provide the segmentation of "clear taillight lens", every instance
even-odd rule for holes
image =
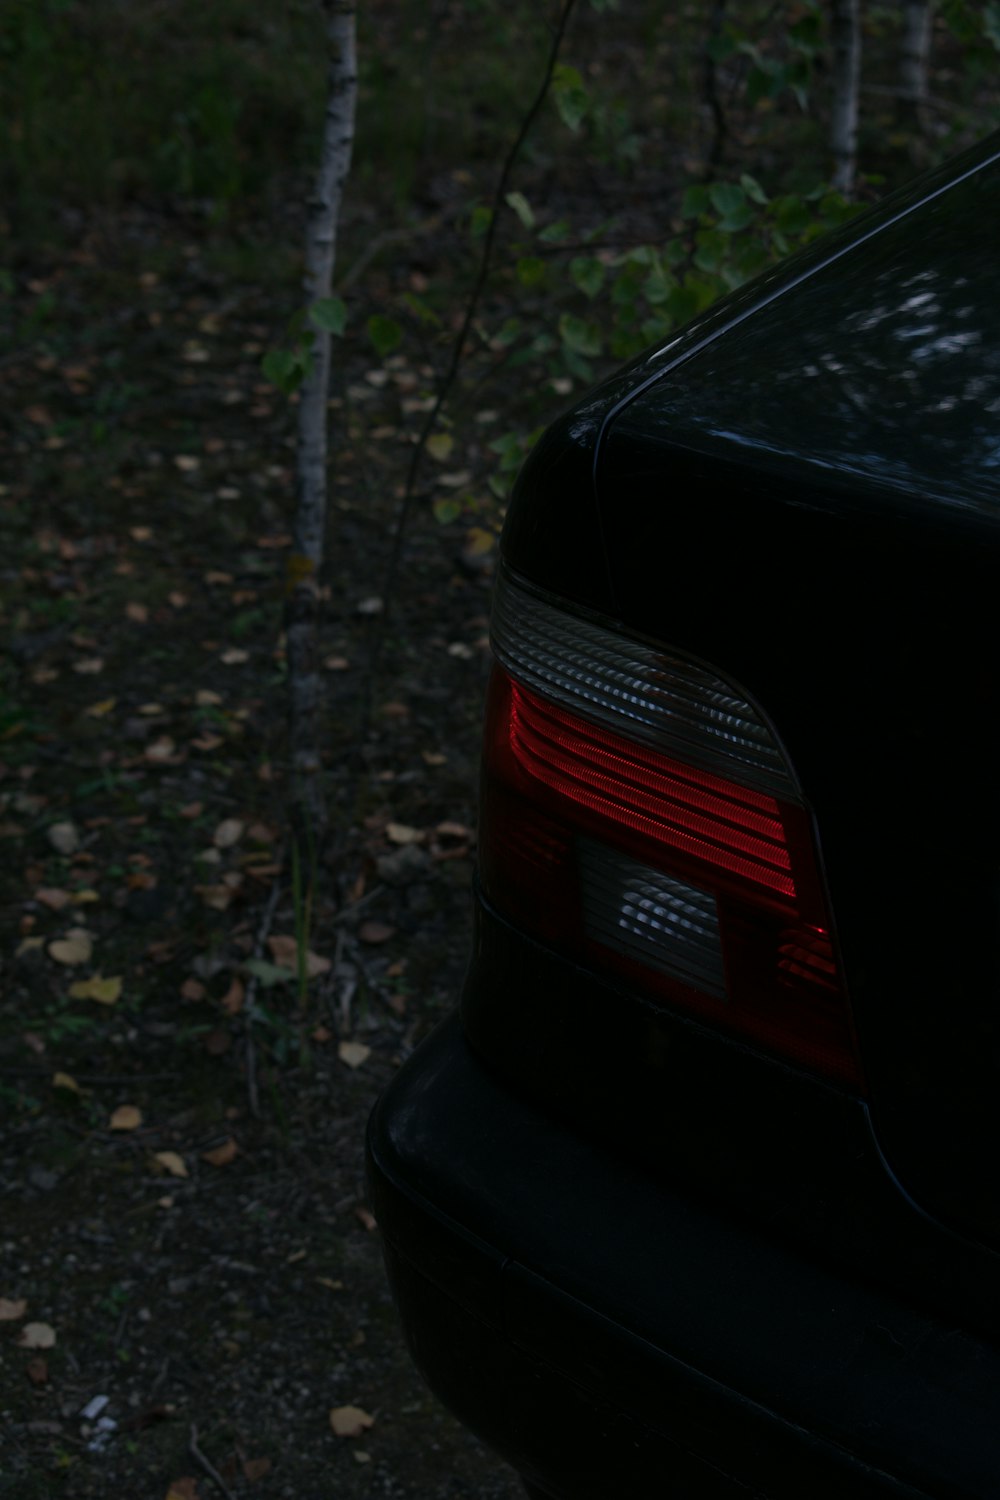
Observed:
[[[585,620],[501,573],[493,619],[494,668],[490,686],[484,754],[481,860],[484,894],[511,921],[578,961],[623,979],[639,991],[755,1041],[789,1059],[855,1086],[862,1084],[849,1014],[838,970],[809,818],[780,745],[760,712],[737,688],[703,666]]]

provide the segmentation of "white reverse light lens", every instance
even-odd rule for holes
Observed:
[[[644,865],[615,850],[588,839],[579,839],[577,844],[585,931],[589,937],[627,958],[676,979],[705,994],[725,999],[726,991],[721,938],[715,897],[659,870]]]
[[[516,680],[584,716],[700,767],[738,778],[743,784],[798,800],[782,751],[763,717],[735,687],[709,671],[648,644],[621,635],[546,602],[501,568],[497,582],[492,615],[492,647],[497,660]]]

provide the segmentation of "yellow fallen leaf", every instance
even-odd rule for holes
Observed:
[[[357,1437],[374,1425],[375,1419],[361,1408],[353,1405],[332,1408],[329,1413],[330,1426],[335,1434],[342,1437]]]
[[[70,986],[69,994],[71,998],[89,1000],[108,1006],[116,1004],[121,997],[123,980],[120,976],[106,978],[95,976],[89,979],[77,981]]]
[[[406,845],[422,842],[425,836],[423,831],[412,826],[390,821],[386,827],[386,836],[392,842],[399,845]]]
[[[338,1045],[338,1056],[349,1068],[356,1069],[362,1065],[371,1056],[371,1048],[362,1043],[343,1041]]]
[[[114,1131],[131,1131],[137,1128],[142,1124],[143,1116],[141,1110],[134,1105],[124,1104],[114,1110],[109,1120],[109,1128]]]
[[[44,938],[37,936],[30,936],[22,939],[15,951],[15,957],[20,957],[27,953],[41,949],[44,945]]]
[[[77,905],[86,904],[91,904],[99,901],[100,897],[98,892],[91,888],[81,888],[72,894],[73,903]]]
[[[48,951],[53,960],[63,965],[74,966],[89,962],[92,954],[93,944],[89,932],[82,928],[72,928],[64,938],[55,940],[49,944]]]
[[[217,849],[227,849],[237,844],[243,835],[245,828],[244,822],[237,818],[228,818],[219,824],[213,835],[213,843]]]
[[[27,1310],[27,1300],[23,1298],[15,1299],[9,1299],[5,1297],[0,1297],[0,1322],[20,1320]]]
[[[105,717],[114,709],[117,700],[113,696],[92,705],[85,710],[85,716],[99,719]]]
[[[175,743],[169,736],[165,736],[145,746],[144,753],[145,760],[155,763],[163,763],[168,761],[173,757],[175,750]]]
[[[222,704],[223,700],[220,694],[214,690],[204,689],[199,689],[195,695],[195,703],[199,706],[217,706]]]
[[[72,1076],[64,1072],[58,1071],[53,1075],[52,1082],[52,1087],[65,1090],[79,1095],[81,1093],[80,1086]]]
[[[428,438],[426,445],[428,451],[435,460],[444,461],[449,457],[454,447],[454,440],[450,434],[442,432],[434,434]]]
[[[473,528],[468,531],[466,537],[465,554],[474,557],[484,556],[492,550],[496,541],[496,534],[482,528]]]
[[[230,1164],[238,1154],[239,1149],[236,1142],[230,1137],[219,1146],[202,1153],[202,1159],[214,1166],[220,1167]]]
[[[19,1347],[31,1349],[41,1349],[54,1347],[56,1343],[56,1332],[49,1324],[42,1322],[33,1322],[25,1325],[17,1341]]]
[[[187,1167],[182,1156],[177,1152],[166,1150],[154,1153],[153,1159],[170,1175],[179,1178],[187,1178],[189,1175]]]
[[[232,647],[223,652],[219,658],[222,663],[226,665],[233,665],[245,663],[249,660],[249,652],[242,648]]]

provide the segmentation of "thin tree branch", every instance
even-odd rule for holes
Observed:
[[[527,137],[547,97],[563,40],[576,0],[564,0],[554,31],[541,82],[514,138],[504,161],[493,198],[490,220],[484,239],[478,270],[466,307],[462,323],[454,341],[448,365],[442,378],[434,404],[425,418],[412,453],[405,486],[392,534],[383,590],[384,608],[377,627],[366,682],[361,718],[359,742],[364,744],[370,724],[373,694],[398,574],[404,536],[415,498],[417,481],[428,441],[454,384],[477,309],[490,272],[498,222],[514,166]]]

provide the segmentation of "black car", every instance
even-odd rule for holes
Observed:
[[[377,1105],[369,1130],[370,1180],[393,1289],[416,1362],[444,1402],[525,1476],[530,1493],[568,1500],[787,1500],[1000,1497],[1000,372],[1000,137],[993,138],[715,306],[666,345],[590,394],[549,429],[522,470],[503,537],[486,723],[474,950],[460,1009],[414,1053]]]

